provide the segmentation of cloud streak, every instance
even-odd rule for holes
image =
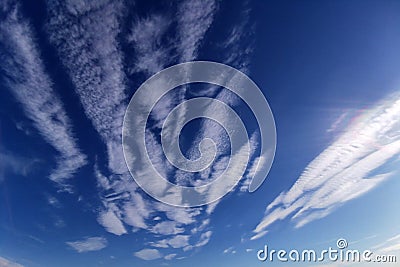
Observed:
[[[345,203],[363,195],[370,191],[387,179],[395,170],[380,171],[380,167],[384,166],[400,153],[400,103],[400,93],[395,93],[382,102],[366,111],[350,126],[327,148],[309,164],[295,183],[288,191],[282,193],[268,205],[264,217],[254,230],[254,239],[269,228],[272,223],[288,218],[292,220],[297,228],[328,215]]]
[[[86,164],[86,157],[80,150],[75,141],[70,120],[67,115],[60,99],[53,88],[54,86],[50,79],[46,73],[40,54],[35,43],[35,38],[32,29],[28,22],[24,19],[20,13],[18,5],[10,1],[2,4],[1,9],[3,20],[1,24],[0,42],[6,51],[2,56],[3,79],[17,100],[23,107],[27,116],[32,120],[34,125],[43,137],[58,153],[57,166],[50,175],[50,179],[60,185],[66,190],[71,190],[65,181],[74,175],[79,168]]]
[[[108,167],[112,174],[108,177],[102,175],[100,170],[96,167],[95,172],[102,194],[109,195],[111,190],[120,197],[114,198],[102,197],[103,207],[98,216],[98,221],[108,232],[119,235],[127,232],[123,223],[123,219],[133,217],[128,215],[124,217],[123,202],[137,200],[142,197],[136,192],[137,185],[131,182],[125,163],[122,150],[122,123],[127,101],[126,79],[123,68],[123,57],[118,39],[118,35],[121,30],[120,22],[124,7],[122,1],[100,1],[80,3],[75,1],[60,2],[49,0],[48,5],[49,18],[47,25],[47,31],[51,42],[57,49],[63,64],[67,69],[86,114],[106,146],[108,161]],[[144,220],[138,213],[137,220]]]
[[[120,29],[119,20],[123,5],[118,1],[97,1],[83,4],[73,1],[68,1],[64,3],[48,0],[49,19],[47,26],[50,40],[57,48],[62,62],[66,67],[75,86],[75,90],[81,101],[84,111],[101,137],[106,142],[110,169],[115,173],[120,174],[126,172],[121,147],[121,141],[122,121],[127,99],[122,57],[117,39]]]
[[[383,242],[373,247],[373,248],[378,250],[378,252],[383,254],[384,253],[386,254],[395,252],[399,253],[400,249],[400,234],[394,236],[389,238]]]
[[[178,19],[178,49],[181,53],[181,62],[186,62],[192,60],[197,57],[198,50],[201,44],[201,42],[212,23],[217,9],[217,3],[213,0],[196,0],[192,1],[186,0],[179,6],[177,15]]]

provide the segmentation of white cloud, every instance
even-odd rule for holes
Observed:
[[[195,247],[201,247],[207,244],[210,240],[212,235],[212,231],[208,231],[206,232],[205,232],[201,234],[199,242],[195,244]]]
[[[47,196],[47,200],[49,204],[50,205],[56,208],[60,208],[61,207],[61,203],[60,202],[56,197],[49,195]]]
[[[181,62],[186,62],[194,59],[197,55],[197,51],[204,36],[212,23],[215,14],[218,6],[214,0],[196,0],[192,1],[186,0],[179,6],[177,15],[178,21],[179,40],[178,45],[178,51],[182,52]]]
[[[0,267],[23,267],[23,265],[17,263],[10,260],[4,258],[0,256]]]
[[[188,246],[183,247],[183,249],[182,249],[184,252],[192,250],[194,247],[192,245],[188,245]]]
[[[196,233],[204,231],[206,228],[210,223],[211,222],[210,218],[206,218],[208,219],[202,219],[201,224],[197,227],[193,228],[191,231],[192,234],[196,234]]]
[[[130,201],[124,204],[122,209],[123,215],[123,220],[128,224],[138,228],[147,229],[148,225],[146,224],[145,220],[150,217],[152,210],[149,204],[137,193],[131,193],[131,196]]]
[[[105,191],[107,191],[111,189],[111,184],[108,178],[101,173],[98,167],[98,164],[95,164],[94,169],[95,174],[97,181],[97,183],[98,187]]]
[[[295,183],[287,192],[283,192],[269,204],[264,217],[254,230],[255,236],[251,239],[254,239],[276,221],[288,218],[295,222],[296,227],[301,227],[310,222],[328,215],[337,208],[345,203],[366,193],[373,189],[394,173],[388,172],[371,174],[377,171],[394,157],[400,153],[400,107],[400,94],[395,94],[373,108],[364,112],[353,125],[349,126],[335,141],[309,164]]]
[[[160,234],[165,235],[177,234],[182,233],[185,231],[184,228],[180,227],[178,227],[178,224],[174,221],[164,221],[155,225],[152,229],[153,232],[156,233]]]
[[[179,248],[188,248],[183,251],[189,250],[188,247],[194,247],[189,244],[190,235],[176,235],[175,237],[163,239],[156,242],[149,242],[148,244],[153,247],[162,248],[166,248],[171,247],[176,249]]]
[[[249,239],[251,240],[255,240],[260,238],[264,236],[269,232],[267,231],[261,231],[259,232],[258,232]]]
[[[57,159],[57,167],[50,175],[50,179],[62,186],[64,190],[72,190],[65,182],[65,180],[72,177],[76,171],[86,163],[86,156],[82,154],[77,145],[74,138],[70,121],[65,111],[60,99],[53,89],[53,84],[46,73],[40,54],[35,43],[35,38],[29,23],[24,19],[20,13],[18,4],[3,3],[2,7],[6,17],[1,25],[1,29],[0,40],[8,51],[1,65],[5,74],[5,81],[11,91],[18,101],[23,107],[27,116],[32,120],[34,125],[47,142],[52,145],[59,155]]]
[[[234,246],[230,247],[224,250],[223,253],[224,254],[236,254],[236,251],[234,247],[232,247]]]
[[[172,260],[173,259],[178,255],[176,254],[169,254],[165,256],[164,259],[168,260]]]
[[[102,249],[106,247],[108,243],[106,239],[102,237],[89,237],[82,240],[71,242],[66,242],[67,246],[68,245],[79,253],[94,251],[97,251]]]
[[[161,203],[157,203],[156,207],[157,211],[164,211],[168,219],[175,221],[178,223],[188,225],[196,222],[196,216],[200,215],[202,210],[202,208],[184,208],[176,207]]]
[[[174,248],[181,248],[186,246],[190,244],[188,243],[189,239],[189,235],[176,235],[176,236],[172,238],[167,241],[170,246]]]
[[[161,40],[169,27],[171,22],[171,18],[168,18],[164,15],[153,14],[143,19],[139,19],[133,24],[130,35],[128,38],[132,44],[135,51],[135,64],[134,71],[138,72],[142,71],[149,75],[151,75],[163,69],[166,64],[170,62],[169,52],[167,48],[163,45]]]
[[[149,245],[153,247],[162,248],[167,248],[169,247],[168,242],[168,240],[166,239],[162,239],[164,240],[160,240],[156,242],[149,242]]]
[[[120,1],[103,1],[87,2],[78,5],[71,2],[57,2],[49,1],[49,18],[47,29],[51,43],[56,46],[62,62],[67,69],[86,114],[99,134],[106,143],[110,170],[118,174],[127,172],[123,159],[121,143],[122,122],[127,100],[125,92],[125,76],[123,70],[122,56],[117,39],[120,29],[119,21],[123,6]]]
[[[121,235],[127,233],[127,232],[124,226],[121,221],[114,212],[110,209],[106,210],[104,210],[100,213],[98,217],[98,221],[107,231],[116,235]]]
[[[162,257],[162,254],[156,249],[144,249],[134,253],[135,256],[141,259],[146,260],[153,260],[158,259]]]
[[[347,112],[343,112],[331,125],[326,131],[328,133],[336,131],[337,129],[342,123],[346,118],[347,117],[349,116],[350,112],[351,111],[345,111]]]

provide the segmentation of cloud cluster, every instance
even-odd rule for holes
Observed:
[[[85,2],[70,0],[63,2],[47,0],[48,13],[45,28],[48,39],[58,53],[60,61],[66,69],[85,114],[105,145],[108,169],[96,163],[94,169],[102,205],[98,210],[97,219],[107,232],[117,235],[143,230],[160,238],[154,242],[145,244],[150,247],[134,254],[143,259],[164,258],[168,260],[179,258],[177,253],[161,254],[159,248],[179,249],[184,252],[208,244],[213,232],[208,229],[210,221],[208,217],[218,203],[200,208],[177,208],[152,201],[138,188],[131,178],[124,160],[121,140],[123,116],[131,93],[128,87],[130,77],[149,76],[171,64],[196,59],[208,31],[217,13],[218,7],[216,0],[178,2],[175,16],[154,13],[146,17],[136,17],[132,23],[129,36],[125,39],[121,38],[125,18],[124,1],[95,1]],[[6,19],[1,26],[1,40],[8,52],[2,57],[5,79],[16,98],[23,106],[28,116],[45,139],[59,153],[58,166],[52,173],[50,178],[68,189],[64,182],[86,163],[86,157],[78,148],[69,118],[41,59],[32,29],[16,9],[16,5],[8,2],[1,7]],[[160,126],[172,108],[186,99],[187,88],[182,88],[159,103],[152,114],[154,121],[153,128],[149,130],[149,148],[158,159],[160,169],[169,174],[170,170],[161,154],[162,150],[154,130]],[[99,250],[107,246],[107,239],[98,237],[91,237],[83,240],[66,243],[79,252]],[[239,29],[233,29],[227,42],[222,46],[233,49],[232,53],[239,55],[241,48],[234,43],[243,34]],[[205,122],[201,131],[222,143],[227,140],[220,140],[220,130]],[[214,177],[222,170],[226,159],[220,159],[202,178],[206,179]],[[124,40],[132,50],[136,61],[130,66],[125,66],[127,60],[121,44]],[[237,103],[224,93],[220,93],[218,99],[232,105]],[[172,176],[179,180],[180,173],[174,171]],[[57,204],[53,198],[49,198],[49,204]],[[182,120],[185,116],[184,110],[178,119]],[[199,140],[204,137],[200,135],[194,139]],[[244,14],[244,21],[249,16]],[[171,36],[171,30],[176,32]]]

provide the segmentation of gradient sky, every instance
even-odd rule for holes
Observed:
[[[345,238],[351,249],[369,249],[377,254],[396,255],[400,261],[400,204],[398,194],[400,185],[400,1],[394,1],[145,1],[19,1],[3,0],[0,7],[0,266],[261,266],[314,265],[309,263],[258,262],[257,251],[267,245],[272,249],[310,249],[321,250],[336,246],[336,239]],[[242,118],[249,131],[252,155],[244,176],[233,191],[217,202],[197,208],[179,208],[160,203],[149,196],[134,182],[125,164],[121,142],[123,116],[128,103],[135,91],[147,78],[168,66],[194,60],[208,60],[227,64],[247,74],[262,90],[274,114],[278,139],[275,159],[268,177],[255,193],[247,192],[252,163],[259,153],[258,127],[245,104],[226,89],[202,84],[175,89],[157,105],[148,124],[151,156],[168,175],[169,180],[185,185],[216,178],[225,164],[217,161],[207,174],[190,175],[168,168],[165,157],[160,156],[160,126],[171,109],[187,99],[200,96],[215,98],[228,103]],[[223,155],[229,147],[224,129],[209,120],[196,120],[181,131],[181,148],[188,158],[198,158],[197,145],[202,138],[209,137],[216,141]],[[394,264],[361,263],[348,266],[398,266]],[[348,265],[344,263],[323,262],[321,266]]]

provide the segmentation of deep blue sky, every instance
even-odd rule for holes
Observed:
[[[215,266],[287,265],[277,262],[259,263],[256,252],[266,246],[277,249],[323,249],[336,246],[336,239],[345,238],[353,249],[370,249],[378,254],[397,254],[400,261],[399,170],[400,148],[400,1],[390,1],[178,1],[174,2],[140,1],[136,3],[129,1],[6,1],[0,7],[0,266]],[[233,191],[216,203],[193,209],[186,209],[163,205],[146,194],[133,181],[124,162],[121,143],[122,120],[126,106],[138,86],[152,75],[168,66],[194,60],[208,60],[227,64],[246,73],[262,90],[274,114],[278,141],[274,163],[266,180],[256,192],[248,194],[246,185],[249,170]],[[149,123],[155,141],[159,142],[159,125],[170,109],[188,98],[206,96],[233,103],[232,107],[241,115],[251,135],[256,129],[256,124],[247,107],[224,89],[204,86],[194,86],[190,88],[179,88],[164,98],[170,105],[160,103]],[[182,133],[182,148],[188,157],[197,157],[196,145],[205,133],[225,149],[230,148],[220,126],[198,121],[190,124]],[[193,178],[169,170],[167,178],[175,182]],[[260,149],[255,140],[253,161]],[[159,156],[160,168],[164,168],[165,158]],[[150,155],[157,160],[158,153]],[[218,171],[212,169],[210,177]]]

